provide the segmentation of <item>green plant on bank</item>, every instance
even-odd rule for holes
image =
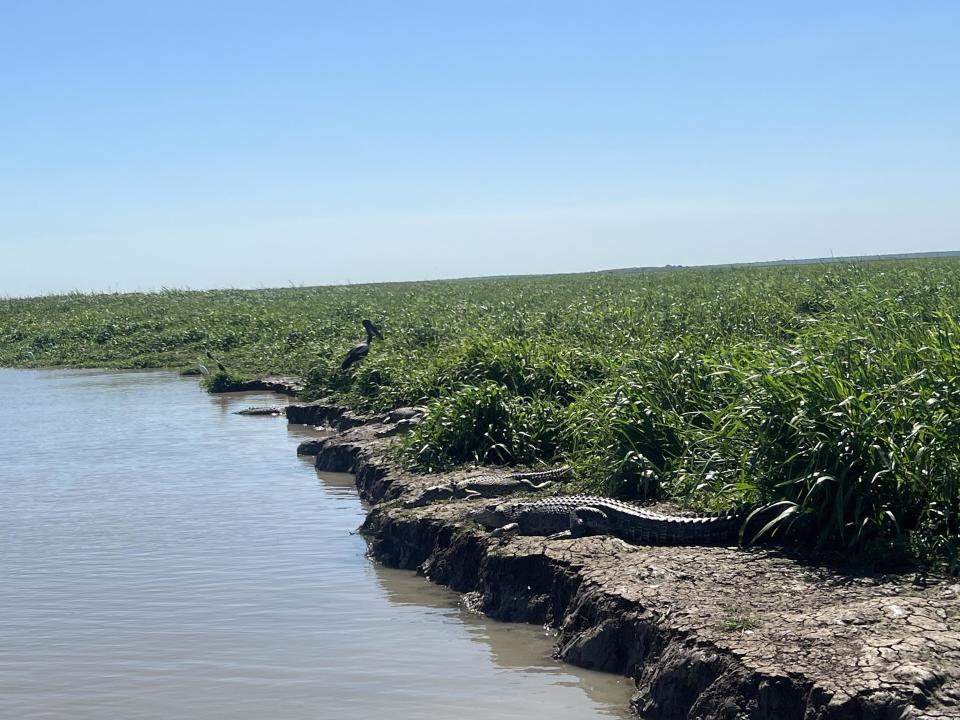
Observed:
[[[746,612],[741,608],[730,608],[726,611],[730,614],[720,622],[720,628],[727,632],[738,632],[742,633],[754,630],[760,627],[760,623],[758,619]]]
[[[287,373],[305,377],[307,399],[325,396],[364,412],[416,404],[428,407],[424,421],[398,445],[399,458],[416,470],[441,469],[464,463],[525,464],[567,462],[574,466],[580,489],[626,497],[665,496],[693,508],[720,510],[758,501],[782,501],[787,514],[809,517],[824,548],[880,555],[897,549],[927,566],[958,571],[960,496],[960,262],[938,260],[746,269],[701,269],[245,291],[165,291],[152,294],[75,294],[0,301],[0,365],[27,367],[190,367],[211,351],[235,374],[206,377],[211,389],[227,389],[258,374]],[[341,372],[342,357],[364,334],[358,321],[366,316],[384,325],[385,339],[375,340],[366,361]]]
[[[559,428],[555,405],[548,399],[541,397],[530,399],[510,393],[503,385],[487,380],[479,386],[467,385],[455,391],[449,400],[430,404],[417,432],[405,438],[402,453],[420,467],[429,470],[449,467],[451,456],[482,464],[528,464],[551,460],[557,455]]]

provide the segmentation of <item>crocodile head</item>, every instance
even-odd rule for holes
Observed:
[[[514,503],[495,503],[470,513],[470,519],[489,529],[496,529],[513,522],[515,511]]]
[[[451,483],[446,485],[438,485],[427,488],[422,495],[422,499],[427,502],[432,502],[436,500],[448,499],[454,496],[454,487]]]

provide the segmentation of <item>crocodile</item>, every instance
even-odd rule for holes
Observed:
[[[735,512],[686,516],[658,513],[642,507],[600,496],[582,495],[569,495],[530,500],[512,501],[489,506],[473,513],[470,518],[491,530],[497,536],[513,532],[523,535],[538,535],[556,538],[607,534],[637,544],[688,545],[737,544],[741,528],[749,517],[752,510]]]
[[[283,415],[285,412],[285,406],[268,406],[266,407],[251,407],[236,411],[235,414],[249,416],[274,416]]]
[[[461,499],[494,498],[520,492],[535,492],[545,490],[553,486],[554,482],[568,479],[573,475],[569,465],[544,471],[526,472],[522,471],[503,475],[485,475],[447,484],[432,486],[423,491],[419,497],[404,504],[408,508],[420,507],[434,501],[454,498]]]
[[[403,407],[392,410],[379,418],[380,423],[389,427],[375,432],[375,438],[385,438],[408,433],[420,423],[426,411],[423,407],[416,406],[414,407]]]
[[[426,408],[419,406],[402,407],[389,411],[381,417],[381,422],[391,424],[404,420],[409,420],[418,419],[422,417],[426,411]]]
[[[413,430],[420,421],[418,416],[413,418],[405,418],[398,420],[384,429],[375,432],[374,436],[378,438],[383,438],[392,437],[399,434],[406,434]]]

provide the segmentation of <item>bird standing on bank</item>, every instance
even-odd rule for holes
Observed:
[[[211,352],[207,349],[206,355],[209,359],[215,362],[220,372],[227,373],[227,370],[223,364],[213,356]]]
[[[379,338],[383,339],[380,328],[367,319],[363,319],[362,323],[366,331],[367,335],[366,341],[358,344],[350,350],[341,365],[341,369],[345,370],[367,356],[374,335]]]

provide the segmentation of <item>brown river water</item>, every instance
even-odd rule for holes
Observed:
[[[319,473],[295,455],[296,444],[313,431],[288,425],[283,418],[237,416],[234,411],[253,405],[283,404],[277,396],[261,394],[206,395],[191,381],[166,372],[30,371],[0,369],[0,719],[207,719],[396,718],[571,719],[624,717],[632,684],[626,679],[585,671],[551,660],[551,636],[541,627],[498,623],[460,608],[457,595],[407,572],[382,568],[365,557],[365,542],[354,533],[364,515],[349,475]]]

